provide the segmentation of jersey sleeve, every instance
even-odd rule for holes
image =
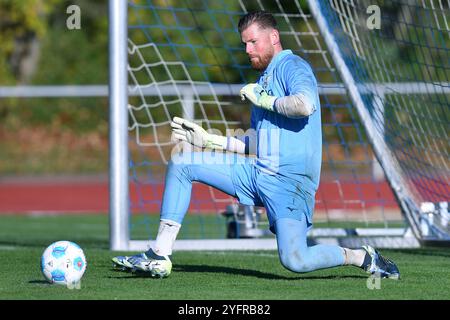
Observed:
[[[282,68],[282,72],[284,80],[286,92],[287,96],[299,94],[306,96],[309,101],[313,104],[313,113],[317,108],[317,82],[311,68],[307,62],[297,56],[296,58],[289,59],[283,64]]]

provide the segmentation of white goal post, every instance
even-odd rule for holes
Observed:
[[[109,129],[110,149],[109,161],[110,179],[109,191],[110,215],[110,246],[111,250],[125,250],[129,248],[130,235],[129,230],[130,214],[129,203],[128,154],[128,112],[126,107],[128,104],[128,86],[127,17],[127,12],[128,8],[127,1],[121,0],[120,1],[110,0],[109,3],[109,98],[110,110],[109,121],[110,125]]]

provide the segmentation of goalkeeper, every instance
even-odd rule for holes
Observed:
[[[399,279],[399,271],[395,264],[369,245],[355,250],[334,245],[307,245],[307,233],[312,225],[315,197],[318,188],[321,168],[322,148],[321,113],[316,79],[308,63],[290,50],[283,50],[276,21],[270,13],[259,11],[245,15],[240,19],[238,28],[252,67],[261,72],[258,82],[248,84],[241,89],[240,96],[252,102],[251,117],[251,128],[255,134],[244,137],[226,137],[210,134],[193,122],[176,117],[172,121],[173,137],[199,147],[229,151],[233,153],[202,152],[176,154],[169,162],[162,204],[160,225],[154,246],[146,252],[132,256],[121,256],[112,258],[117,266],[150,272],[154,276],[164,277],[170,274],[172,267],[171,256],[174,243],[189,205],[193,181],[201,182],[216,188],[236,198],[244,205],[265,206],[271,230],[276,236],[279,256],[282,265],[291,271],[301,273],[321,269],[345,265],[357,266],[369,273],[391,278]],[[240,154],[254,153],[256,157],[251,159]]]

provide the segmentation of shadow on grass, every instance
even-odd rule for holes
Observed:
[[[52,284],[45,280],[29,280],[31,281],[28,281],[28,283],[33,284],[50,285]]]
[[[136,278],[134,279],[141,278],[154,278],[147,272],[141,272],[137,271],[133,272],[130,270],[129,269],[125,270],[120,269],[116,268],[111,268],[110,270],[113,272],[119,273],[123,275],[121,276],[109,276],[106,278],[113,279],[125,279]]]
[[[255,277],[264,279],[273,280],[317,280],[330,279],[359,278],[367,278],[366,276],[352,275],[337,275],[319,276],[315,276],[310,274],[293,277],[289,276],[285,276],[273,273],[262,272],[257,270],[235,268],[229,267],[220,266],[200,265],[177,265],[174,269],[175,271],[188,272],[213,273],[219,273],[232,274]]]
[[[310,274],[293,277],[280,275],[278,274],[262,272],[257,270],[235,268],[222,266],[200,265],[181,265],[174,266],[174,272],[203,273],[211,273],[232,274],[258,278],[272,280],[320,280],[331,279],[365,279],[368,277],[364,275],[339,275],[315,276]],[[128,271],[113,269],[113,270],[127,275],[119,277],[109,277],[112,278],[122,279],[135,278],[151,278],[150,274],[142,272],[136,273],[132,273]]]

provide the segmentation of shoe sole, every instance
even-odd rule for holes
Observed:
[[[132,269],[128,267],[114,262],[112,264],[113,269],[123,271],[129,271]]]
[[[146,273],[151,275],[152,277],[157,278],[164,278],[168,277],[168,276],[166,272],[157,272],[150,270],[151,269],[146,266],[136,265],[131,266],[127,266],[121,263],[117,260],[112,260],[114,268],[121,271],[126,271],[134,273]]]
[[[140,265],[136,265],[133,269],[133,272],[140,272],[150,274],[152,277],[157,278],[164,278],[168,277],[168,275],[166,271],[158,271],[160,272],[151,269],[151,268],[145,265],[144,266]]]
[[[113,268],[116,270],[129,272],[130,270],[131,272],[131,269],[127,267],[115,264],[113,264]]]
[[[380,276],[380,274],[376,273],[372,273],[371,276],[383,279],[387,279],[386,278],[394,280],[399,280],[400,278],[400,274],[392,274]]]
[[[124,271],[129,271],[133,268],[131,267],[119,262],[119,261],[112,260],[113,266],[113,268],[118,269]]]
[[[395,280],[399,280],[400,278],[400,274],[391,274],[387,276],[389,279]]]

